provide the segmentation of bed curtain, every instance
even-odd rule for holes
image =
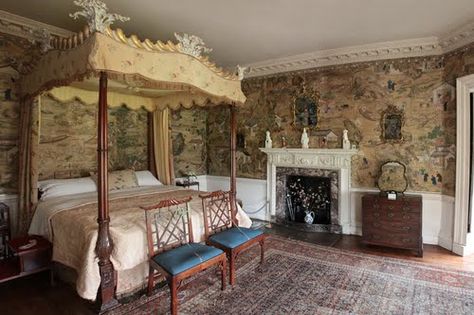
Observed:
[[[151,115],[150,132],[151,136],[149,140],[150,144],[150,169],[164,185],[172,185],[174,180],[174,173],[171,136],[169,121],[170,110],[166,108],[163,110],[158,110],[150,114]]]

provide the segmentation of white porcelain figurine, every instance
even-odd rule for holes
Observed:
[[[309,148],[309,138],[305,127],[303,130],[303,132],[301,136],[301,142],[302,148],[306,149]]]
[[[343,136],[342,145],[343,149],[351,149],[351,144],[348,137],[348,130],[343,130]]]
[[[265,148],[272,148],[272,140],[270,135],[270,131],[266,131],[266,137],[265,144]]]

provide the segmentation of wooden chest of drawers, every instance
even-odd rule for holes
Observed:
[[[418,195],[398,195],[396,200],[389,200],[385,194],[373,193],[362,196],[362,241],[366,244],[378,245],[413,250],[417,252],[418,256],[423,257],[422,224],[422,197]]]

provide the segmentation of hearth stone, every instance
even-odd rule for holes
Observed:
[[[277,223],[287,227],[295,228],[302,231],[307,232],[326,232],[330,233],[341,234],[342,232],[342,228],[340,225],[336,224],[309,224],[291,221],[289,220],[282,220],[284,221],[277,220]]]

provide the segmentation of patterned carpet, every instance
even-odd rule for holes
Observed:
[[[243,254],[238,260],[237,283],[233,288],[229,287],[221,292],[216,270],[210,270],[183,284],[179,294],[180,299],[179,314],[474,314],[474,274],[425,264],[340,250],[272,236],[268,242],[265,265],[259,266],[258,248],[254,248]],[[114,311],[113,315],[134,314],[162,314],[168,312],[169,302],[169,290],[166,286],[158,290],[153,297],[142,296]]]

